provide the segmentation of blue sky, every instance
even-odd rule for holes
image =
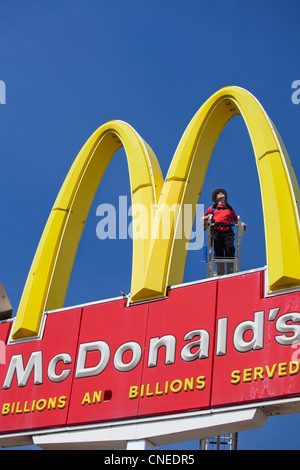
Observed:
[[[77,153],[96,128],[112,119],[120,119],[131,124],[155,151],[165,176],[177,145],[188,123],[204,101],[220,88],[227,85],[236,85],[246,88],[260,101],[279,131],[292,161],[298,180],[300,176],[299,141],[300,106],[292,102],[292,82],[300,79],[299,56],[299,32],[300,4],[298,0],[165,0],[146,2],[142,0],[54,0],[34,1],[10,0],[0,4],[0,79],[6,83],[6,105],[0,105],[1,219],[0,244],[0,281],[5,287],[16,312],[29,269],[44,226],[57,194]],[[117,296],[130,290],[132,243],[130,239],[100,241],[96,235],[97,218],[96,209],[102,202],[117,204],[119,194],[129,196],[129,183],[125,153],[120,149],[113,159],[96,194],[79,247],[66,300],[66,306]],[[243,239],[242,256],[242,270],[265,266],[264,233],[259,185],[251,142],[241,117],[235,117],[224,130],[215,148],[199,203],[209,206],[213,189],[221,186],[228,190],[230,203],[248,224],[248,231]],[[300,416],[270,418],[263,429],[239,434],[239,449],[300,449],[298,434]],[[206,275],[202,251],[193,251],[188,254],[185,282],[202,278]],[[179,448],[197,448],[198,442],[183,443]]]

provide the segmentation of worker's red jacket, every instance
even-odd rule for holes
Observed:
[[[205,216],[206,216],[213,213],[213,218],[212,222],[216,224],[215,228],[222,230],[227,230],[231,229],[231,227],[221,226],[217,226],[218,223],[225,224],[237,223],[237,217],[235,212],[233,208],[231,208],[231,211],[227,206],[219,205],[217,207],[216,205],[214,212],[213,211],[214,206],[210,206],[207,210],[205,214]]]

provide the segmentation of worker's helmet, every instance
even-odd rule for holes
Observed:
[[[214,190],[212,194],[212,200],[215,204],[216,200],[216,197],[219,192],[223,192],[223,193],[225,196],[225,201],[227,204],[228,194],[227,196],[227,191],[225,189],[221,188],[218,188]]]

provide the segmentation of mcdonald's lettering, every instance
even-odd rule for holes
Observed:
[[[9,433],[27,428],[29,417],[32,429],[91,423],[180,412],[198,409],[204,410],[217,406],[231,406],[242,403],[300,396],[300,363],[294,349],[300,344],[300,304],[298,291],[272,296],[262,295],[262,287],[265,283],[266,268],[231,276],[170,288],[167,298],[130,305],[122,298],[47,313],[41,339],[8,343],[6,347],[6,363],[0,366],[1,399],[0,404],[2,433]],[[0,339],[7,342],[13,325],[13,321],[0,323]],[[68,335],[57,335],[59,325]]]
[[[75,370],[75,379],[99,376],[106,368],[111,359],[116,372],[128,372],[136,368],[141,361],[143,352],[142,345],[135,341],[127,341],[120,345],[112,358],[110,346],[106,341],[100,340],[79,344],[78,355]],[[39,385],[43,384],[43,351],[39,350],[32,353],[25,367],[22,354],[12,355],[3,384],[3,390],[10,389],[15,375],[18,387],[26,387],[30,376],[33,375],[33,385]],[[233,337],[233,345],[236,351],[244,353],[264,348],[264,333],[265,311],[254,312],[254,319],[241,322],[235,327]],[[211,333],[204,329],[196,328],[180,335],[184,339],[181,345],[180,360],[186,362],[207,359],[209,355],[209,350]],[[165,365],[174,364],[179,340],[175,335],[167,334],[160,337],[150,338],[146,360],[147,368],[157,367],[159,350],[164,349],[163,361]],[[280,315],[277,319],[275,325],[275,330],[279,335],[274,336],[274,340],[281,346],[286,346],[300,343],[300,320],[300,312],[292,312]],[[57,353],[50,361],[47,368],[47,378],[52,382],[58,383],[67,379],[71,372],[71,368],[74,361],[69,353]],[[219,318],[216,331],[216,356],[223,356],[227,354],[228,332],[228,318]],[[99,353],[98,363],[91,367],[87,367],[87,357],[91,351]],[[269,319],[275,311],[277,316],[280,308],[271,308],[269,314]],[[245,340],[244,337],[247,331],[251,331],[252,336],[251,340]],[[124,357],[127,352],[131,352],[131,359],[126,363]],[[58,374],[56,369],[60,361],[64,368]]]
[[[226,87],[218,91],[204,103],[189,124],[180,141],[164,181],[159,164],[151,148],[131,126],[121,121],[110,121],[95,131],[82,148],[68,173],[51,211],[31,266],[15,319],[0,321],[0,408],[1,412],[0,439],[15,439],[17,435],[33,435],[39,430],[62,432],[113,421],[138,423],[141,418],[166,416],[247,406],[254,403],[273,413],[285,413],[289,404],[296,407],[300,397],[300,364],[298,351],[300,342],[300,275],[299,186],[286,150],[277,130],[258,101],[247,91],[238,87]],[[264,219],[267,266],[183,284],[184,269],[196,213],[208,164],[217,139],[227,122],[238,113],[243,116],[252,142],[260,185]],[[133,251],[131,287],[130,295],[67,308],[63,306],[76,251],[93,197],[112,156],[122,145],[126,152],[130,179],[132,224],[127,232],[127,201],[119,199],[120,208],[126,207],[126,224],[118,229],[121,238],[132,235]],[[96,229],[100,239],[107,220],[102,219]],[[100,218],[105,214],[103,205],[96,213]],[[147,236],[142,236],[141,226],[147,230]],[[194,250],[203,239],[196,239]],[[115,225],[108,234],[115,235]],[[168,223],[167,237],[163,226]]]

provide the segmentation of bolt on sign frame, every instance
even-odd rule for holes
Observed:
[[[110,160],[116,151],[123,146],[126,152],[130,179],[132,204],[143,204],[149,208],[146,222],[157,235],[148,240],[136,237],[133,217],[133,253],[131,291],[131,303],[161,298],[166,295],[168,286],[180,284],[183,279],[187,250],[185,237],[175,238],[178,225],[178,212],[171,221],[171,236],[165,240],[159,235],[165,212],[175,203],[182,207],[189,202],[195,209],[200,195],[211,154],[218,138],[224,127],[233,116],[241,114],[244,119],[252,142],[260,184],[264,218],[268,273],[268,289],[270,293],[300,286],[299,201],[299,187],[288,155],[278,132],[261,105],[253,95],[240,87],[230,86],[218,91],[205,102],[190,122],[180,141],[164,181],[159,164],[152,150],[130,125],[118,120],[108,122],[95,131],[82,148],[72,166],[54,203],[35,255],[23,292],[12,333],[12,340],[38,336],[44,311],[63,307],[70,275],[81,235],[93,197]]]

